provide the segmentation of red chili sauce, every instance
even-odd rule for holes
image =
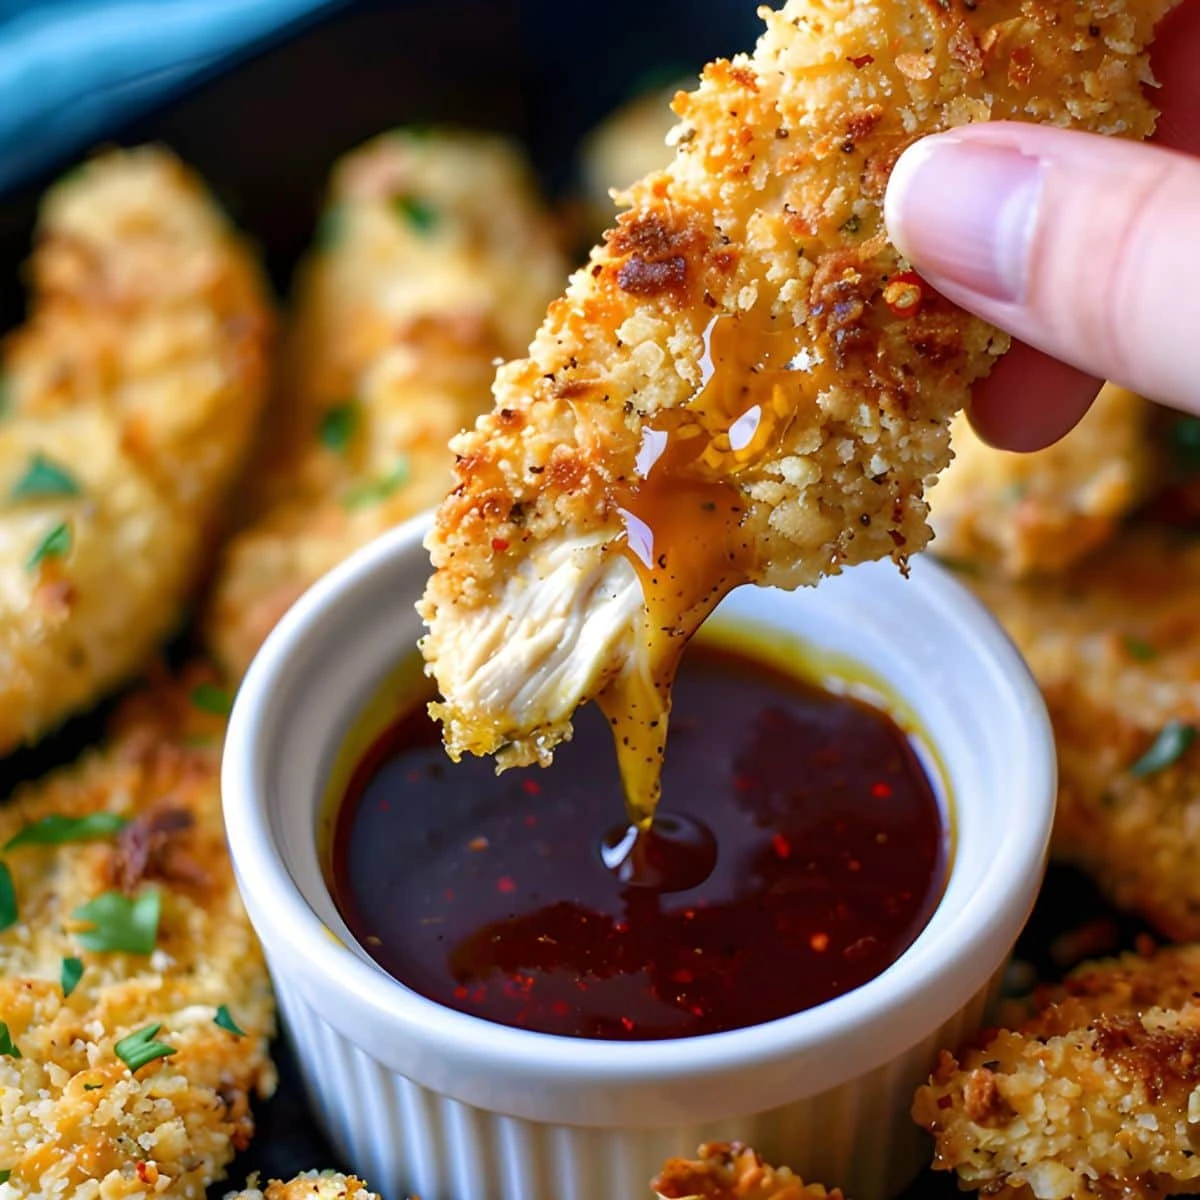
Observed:
[[[354,774],[335,824],[331,869],[334,898],[349,929],[373,958],[397,980],[445,1006],[503,1024],[551,1034],[621,1040],[686,1037],[747,1027],[799,1012],[856,988],[880,974],[912,943],[930,917],[945,885],[948,835],[937,797],[906,736],[885,712],[728,650],[697,642],[684,658],[675,689],[661,810],[648,836],[622,824],[622,796],[609,727],[593,707],[578,714],[575,739],[557,750],[554,765],[495,774],[490,761],[448,762],[422,698],[374,744]]]

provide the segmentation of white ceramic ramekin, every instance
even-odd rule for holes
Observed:
[[[425,1200],[637,1200],[666,1156],[691,1155],[703,1141],[740,1140],[857,1200],[881,1200],[912,1178],[926,1150],[906,1112],[939,1047],[953,1045],[976,1028],[1042,881],[1056,779],[1052,741],[1041,697],[1014,649],[978,603],[945,572],[920,561],[905,581],[889,563],[865,566],[796,594],[746,588],[726,601],[722,613],[858,663],[900,698],[935,747],[952,795],[955,847],[945,896],[917,942],[879,978],[827,1004],[759,1027],[676,1041],[610,1043],[550,1036],[504,1027],[438,1006],[392,980],[356,945],[333,905],[322,877],[316,837],[324,795],[339,748],[363,706],[398,660],[412,653],[421,628],[413,608],[426,580],[423,519],[389,533],[333,572],[302,598],[272,634],[243,683],[231,720],[223,770],[224,803],[233,860],[249,913],[265,947],[283,1014],[317,1112],[347,1162],[390,1200],[415,1192]]]

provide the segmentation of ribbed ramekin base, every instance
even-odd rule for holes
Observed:
[[[843,1085],[775,1109],[714,1122],[662,1128],[597,1128],[541,1123],[476,1108],[434,1092],[390,1071],[316,1015],[301,995],[276,974],[277,995],[315,1112],[346,1163],[387,1200],[417,1195],[423,1200],[633,1200],[651,1196],[647,1184],[669,1156],[692,1157],[703,1142],[738,1141],[754,1146],[769,1162],[793,1167],[804,1179],[839,1187],[854,1200],[888,1200],[909,1182],[930,1156],[925,1136],[907,1116],[915,1088],[927,1077],[938,1049],[957,1045],[979,1027],[1000,974],[958,1014],[900,1057]]]

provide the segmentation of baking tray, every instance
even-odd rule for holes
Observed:
[[[646,0],[570,3],[541,0],[373,0],[346,4],[287,40],[255,54],[169,103],[110,131],[109,140],[121,144],[161,140],[201,172],[234,219],[258,242],[279,294],[285,294],[292,268],[311,237],[329,168],[338,155],[386,128],[403,123],[455,124],[507,132],[526,145],[551,199],[570,195],[580,138],[623,100],[645,88],[695,71],[704,61],[750,45],[756,29],[756,0]],[[1144,927],[1109,910],[1083,875],[1053,866],[1009,972],[1014,990],[1057,976],[1080,959],[1131,946]],[[253,1171],[280,1179],[314,1167],[342,1166],[314,1123],[285,1036],[275,1047],[281,1082],[273,1099],[257,1106],[257,1137],[209,1194],[218,1198]],[[37,198],[55,171],[0,199],[0,329],[16,324],[23,314],[20,265],[27,256]],[[101,733],[107,707],[72,721],[45,743],[0,762],[0,794],[7,795],[17,783],[70,760]],[[925,1172],[905,1194],[907,1200],[959,1196],[952,1177]],[[168,655],[187,653],[183,642]]]

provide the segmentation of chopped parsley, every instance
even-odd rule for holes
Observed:
[[[402,218],[419,233],[427,234],[435,227],[439,220],[437,210],[427,202],[410,194],[403,193],[392,198],[391,204],[395,213]]]
[[[13,487],[9,498],[17,500],[51,497],[76,496],[80,491],[79,485],[69,473],[39,453],[34,455],[26,471]]]
[[[228,690],[210,683],[203,683],[196,686],[190,694],[190,699],[193,706],[203,712],[218,716],[227,716],[232,709],[233,697]]]
[[[11,1177],[12,1171],[11,1169],[0,1169],[0,1184],[7,1183]]]
[[[64,998],[69,997],[76,988],[82,977],[84,970],[84,965],[78,957],[66,957],[62,960],[61,971],[61,984]]]
[[[18,918],[18,910],[14,886],[10,870],[6,864],[0,861],[0,931],[5,930],[15,924]]]
[[[344,205],[336,204],[326,209],[319,217],[314,237],[315,246],[321,250],[328,250],[340,244],[345,236],[348,217]]]
[[[227,1006],[223,1004],[216,1009],[214,1024],[238,1037],[245,1037],[245,1031],[240,1028],[232,1017]]]
[[[1176,763],[1194,740],[1197,734],[1196,726],[1174,720],[1167,723],[1159,733],[1152,744],[1140,758],[1129,767],[1129,774],[1139,778],[1158,772]]]
[[[157,1059],[168,1057],[177,1053],[176,1049],[155,1039],[161,1028],[161,1023],[155,1023],[147,1026],[117,1041],[114,1046],[115,1053],[126,1065],[132,1073],[136,1073],[140,1068]]]
[[[318,436],[322,444],[332,452],[339,453],[345,450],[353,435],[358,423],[358,409],[352,400],[332,408],[325,413],[318,428]]]
[[[1171,431],[1171,440],[1177,465],[1184,471],[1189,473],[1200,471],[1200,416],[1179,418]]]
[[[356,510],[381,502],[389,497],[408,482],[410,475],[410,466],[407,458],[402,456],[386,475],[355,485],[346,492],[343,498],[343,504],[347,509]]]
[[[27,562],[27,568],[33,571],[47,559],[64,557],[69,551],[72,543],[71,527],[65,522],[59,522],[45,535],[35,548]]]
[[[1134,635],[1125,635],[1122,640],[1122,645],[1131,658],[1143,662],[1152,661],[1158,657],[1158,652],[1156,648],[1144,640]]]
[[[140,954],[150,954],[155,946],[161,909],[161,896],[158,890],[152,888],[143,891],[136,898],[129,898],[119,891],[107,891],[71,913],[75,919],[91,922],[93,928],[76,934],[80,943],[85,949],[95,951],[123,951]]]
[[[68,817],[57,814],[50,814],[24,827],[2,847],[5,852],[27,845],[58,845],[72,842],[93,840],[106,837],[119,831],[128,823],[127,818],[108,812],[97,812],[76,818]]]
[[[23,1058],[21,1052],[13,1041],[6,1023],[0,1020],[0,1055],[7,1056],[17,1059]]]

